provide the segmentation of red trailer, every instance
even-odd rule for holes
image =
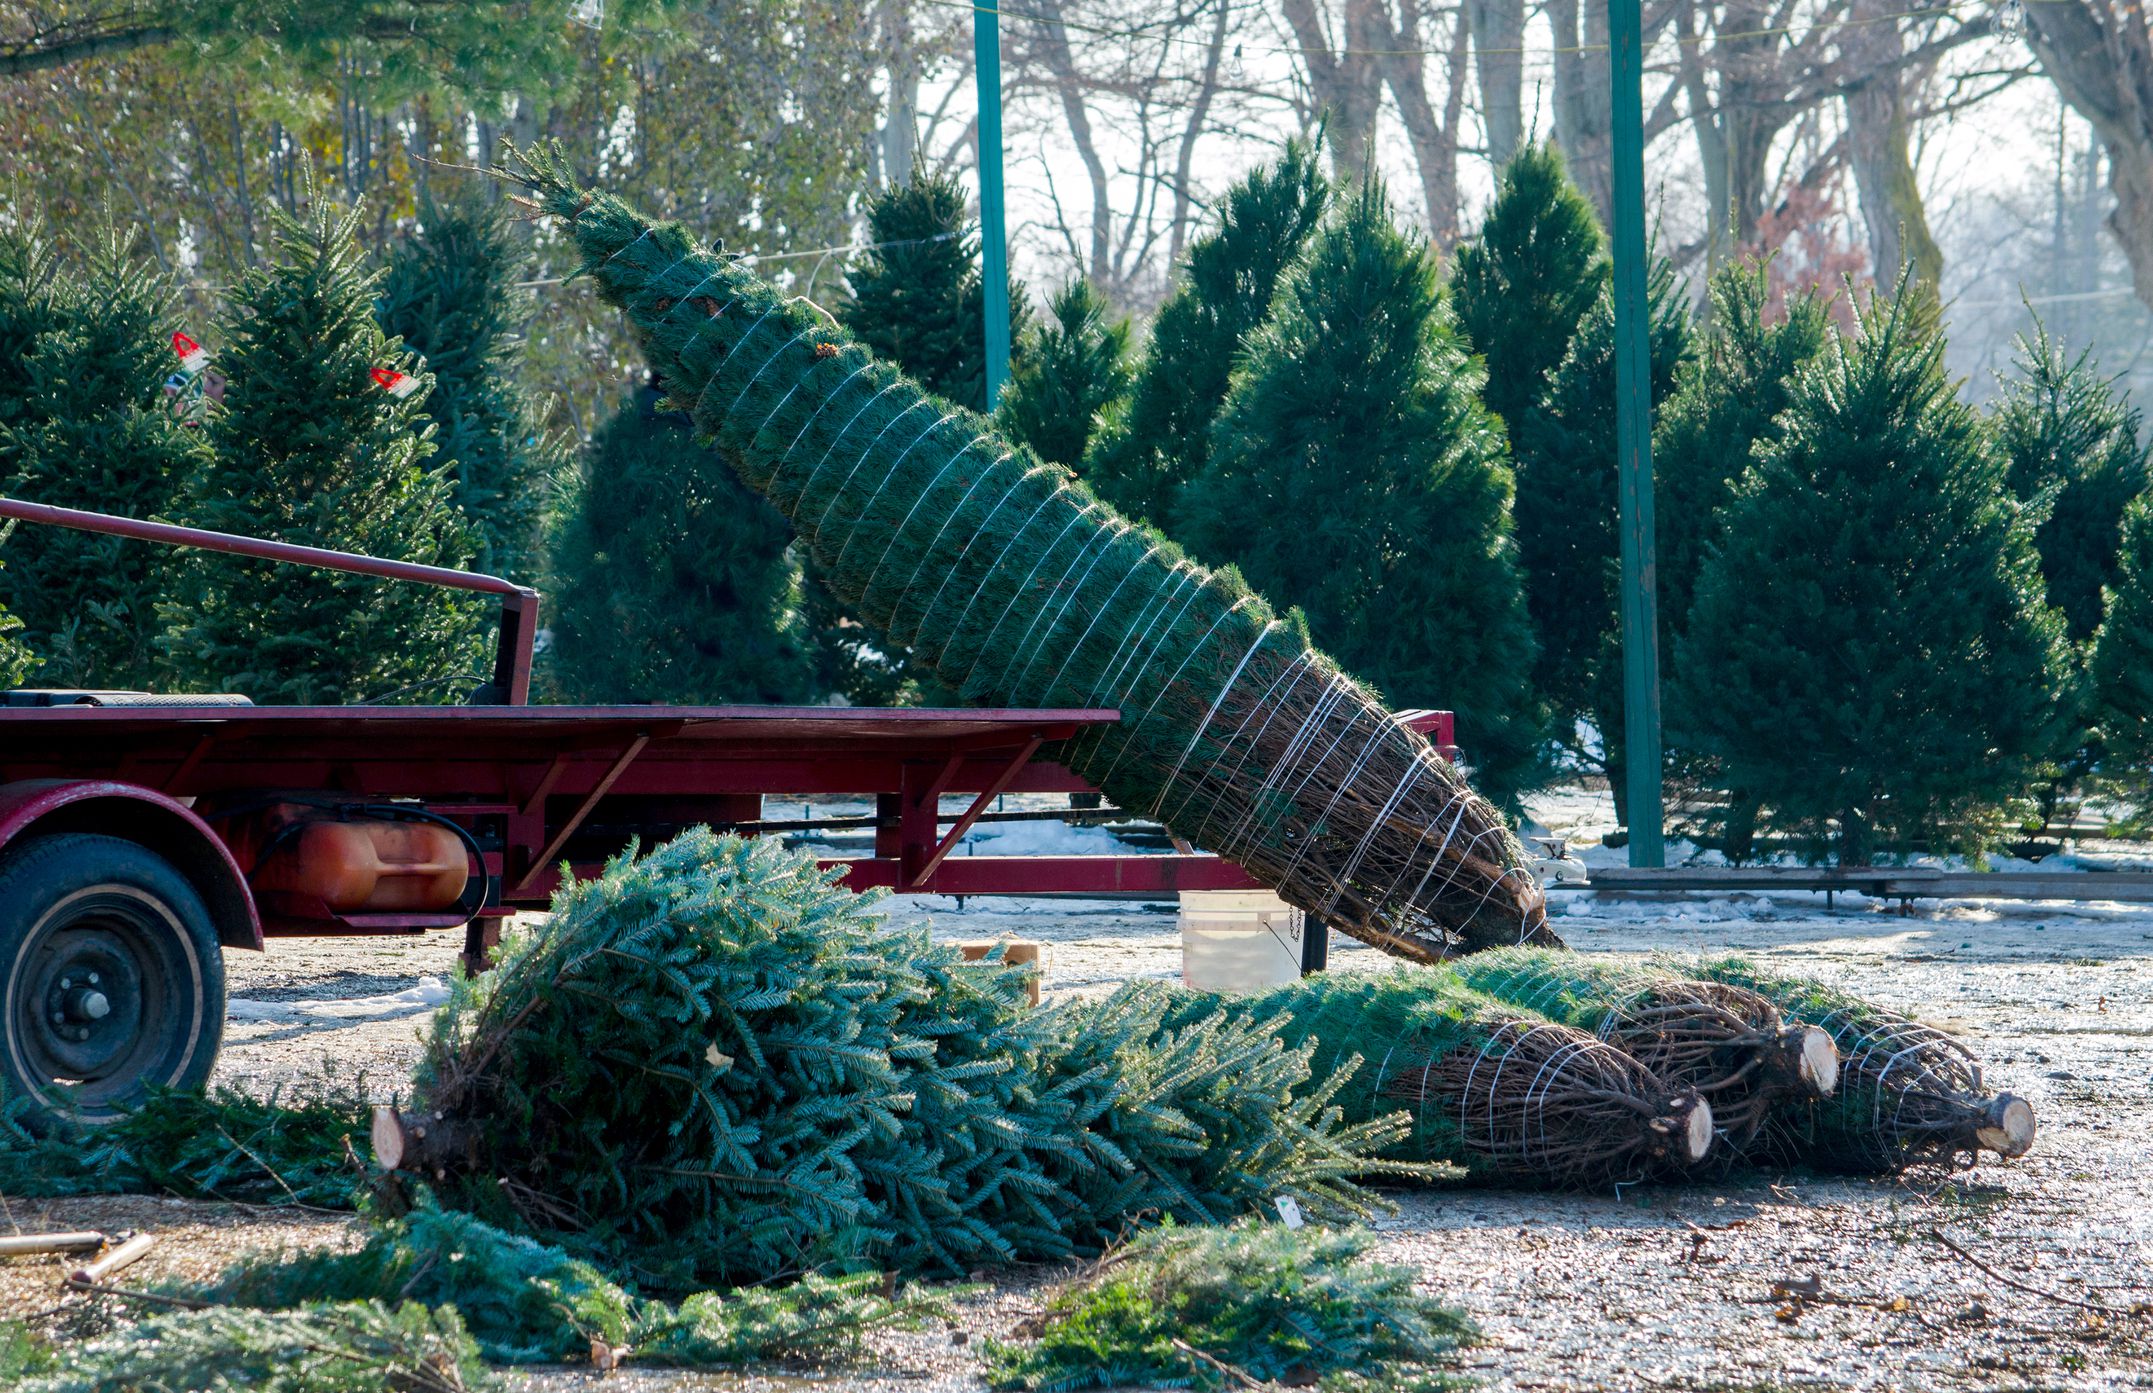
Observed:
[[[843,825],[873,828],[873,854],[834,862],[854,887],[955,895],[1156,895],[1254,886],[1238,865],[1196,853],[1047,857],[951,856],[1002,793],[1094,793],[1055,758],[1061,741],[1120,716],[1113,710],[870,709],[821,707],[529,706],[539,595],[500,578],[0,499],[0,517],[497,595],[503,607],[494,674],[474,706],[255,707],[242,696],[73,691],[10,691],[0,709],[0,1088],[93,1117],[110,1114],[149,1086],[196,1086],[212,1070],[224,1020],[223,949],[260,950],[270,936],[465,931],[465,964],[479,969],[507,914],[544,907],[563,872],[583,876],[637,837],[647,846],[696,823],[756,832],[831,829],[840,823],[765,822],[764,796],[874,797],[876,814]],[[1448,750],[1450,715],[1426,711],[1410,718]],[[961,812],[941,810],[949,795],[972,796]]]

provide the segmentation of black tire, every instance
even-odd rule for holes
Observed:
[[[107,1122],[141,1100],[152,1087],[195,1088],[205,1083],[219,1053],[225,1008],[224,970],[212,916],[189,881],[165,859],[137,843],[104,835],[67,834],[33,838],[0,856],[0,1086],[9,1097],[27,1097],[45,1116]]]

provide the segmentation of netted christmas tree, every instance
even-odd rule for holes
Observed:
[[[278,260],[244,275],[217,336],[228,386],[207,427],[214,458],[196,470],[175,506],[185,522],[206,528],[427,564],[461,566],[471,557],[470,535],[451,499],[451,482],[435,465],[424,403],[430,380],[416,356],[381,331],[373,316],[377,274],[365,270],[355,236],[359,213],[337,210],[309,181],[309,211],[301,218],[274,211]],[[481,633],[491,623],[485,607],[459,592],[207,554],[191,554],[174,581],[165,643],[172,668],[194,690],[241,691],[260,703],[338,703],[387,699],[452,700],[485,681]]]
[[[1419,734],[1401,723],[1235,578],[1193,564],[1161,536],[1120,516],[1069,475],[1004,441],[987,421],[923,392],[809,307],[785,297],[676,225],[653,223],[612,197],[585,191],[555,154],[538,153],[519,168],[535,210],[564,219],[602,296],[625,307],[652,364],[753,487],[780,506],[832,590],[885,638],[910,647],[942,683],[970,702],[999,706],[1113,707],[1124,714],[1056,751],[1064,763],[1125,806],[1159,818],[1181,836],[1237,861],[1290,900],[1346,932],[1405,955],[1435,959],[1460,946],[1554,939],[1523,850],[1502,819]]]
[[[1801,1108],[1834,1092],[1838,1074],[1836,1047],[1820,1026],[1787,1023],[1773,1003],[1742,987],[1684,977],[1668,970],[1561,950],[1505,949],[1463,958],[1453,969],[1461,983],[1496,1000],[1534,1011],[1619,1047],[1670,1085],[1694,1089],[1711,1107],[1723,1162],[1744,1160],[1767,1125],[1787,1107]]]
[[[435,461],[451,463],[454,502],[470,525],[476,544],[472,565],[489,573],[524,578],[535,571],[540,517],[552,479],[568,465],[567,447],[548,432],[518,379],[523,331],[532,309],[529,293],[516,287],[529,262],[495,205],[468,198],[460,203],[422,205],[419,227],[390,254],[379,288],[378,317],[385,332],[421,356],[433,380],[420,411],[434,426]]]
[[[1612,297],[1603,278],[1601,292],[1577,328],[1567,354],[1547,376],[1545,391],[1511,432],[1517,483],[1517,533],[1534,633],[1540,645],[1534,684],[1553,712],[1556,733],[1568,736],[1580,718],[1590,721],[1600,740],[1599,755],[1621,810],[1625,800],[1622,660],[1616,595],[1619,566],[1615,330]],[[1653,257],[1647,279],[1648,391],[1655,406],[1665,401],[1690,350],[1692,329],[1687,299],[1666,259]]]
[[[864,1265],[959,1275],[986,1263],[1058,1259],[1099,1249],[1135,1213],[1218,1223],[1288,1194],[1319,1215],[1362,1213],[1370,1202],[1351,1177],[1399,1170],[1373,1155],[1400,1135],[1396,1122],[1339,1123],[1304,1054],[1282,1048],[1267,1028],[1217,1018],[1168,1032],[1165,993],[1133,991],[1086,1005],[1030,1010],[1019,969],[968,965],[918,932],[893,932],[806,853],[697,830],[559,893],[546,931],[511,940],[497,969],[460,988],[438,1019],[409,1109],[376,1117],[376,1158],[431,1180],[445,1201],[561,1246],[648,1290],[682,1290]]]
[[[1814,1025],[1830,1033],[1840,1052],[1839,1086],[1833,1095],[1804,1109],[1780,1109],[1761,1141],[1785,1158],[1843,1173],[1893,1173],[1918,1164],[1971,1164],[1983,1149],[2009,1159],[2025,1154],[2034,1143],[2036,1124],[2032,1106],[2013,1094],[1988,1092],[1980,1063],[1962,1043],[1938,1030],[1817,981],[1778,972],[1745,957],[1729,956],[1698,961],[1673,960],[1670,970],[1755,991],[1778,1007],[1788,1020]]]
[[[1451,708],[1479,788],[1506,806],[1540,774],[1544,732],[1530,688],[1533,649],[1510,522],[1511,477],[1501,429],[1477,399],[1481,375],[1462,350],[1442,301],[1431,250],[1394,224],[1381,181],[1370,176],[1352,193],[1283,282],[1268,321],[1246,339],[1245,359],[1215,427],[1208,465],[1182,492],[1180,538],[1207,560],[1233,564],[1256,591],[1304,611],[1314,640],[1398,706]]]
[[[1229,190],[1219,205],[1219,226],[1191,243],[1180,283],[1155,316],[1125,416],[1096,438],[1079,472],[1096,493],[1125,516],[1166,528],[1173,524],[1179,489],[1201,471],[1208,457],[1210,430],[1227,392],[1245,337],[1267,318],[1278,280],[1297,259],[1322,217],[1330,192],[1314,146],[1290,140],[1277,162],[1251,172]]]
[[[1550,142],[1524,147],[1503,171],[1494,200],[1477,237],[1457,248],[1449,286],[1458,322],[1469,343],[1487,362],[1484,401],[1516,436],[1609,277],[1603,239],[1591,205],[1569,180],[1559,153]]]
[[[1087,447],[1101,427],[1101,417],[1125,401],[1133,379],[1127,320],[1114,317],[1105,299],[1080,275],[1058,292],[1050,305],[1051,322],[1038,329],[1026,355],[1013,365],[1011,377],[997,406],[996,418],[1002,430],[1049,463],[1075,467],[1083,460]]]
[[[1411,1130],[1388,1154],[1397,1159],[1455,1167],[1490,1181],[1586,1188],[1685,1171],[1707,1158],[1713,1139],[1714,1109],[1692,1088],[1662,1079],[1626,1052],[1583,1031],[1473,991],[1450,969],[1404,969],[1379,973],[1326,973],[1238,1000],[1184,993],[1178,1018],[1197,1022],[1220,1017],[1265,1023],[1290,1045],[1307,1050],[1316,1075],[1342,1080],[1335,1099],[1349,1123],[1404,1117]]]
[[[170,343],[178,324],[177,295],[171,282],[133,252],[132,239],[111,224],[99,229],[73,265],[40,225],[26,222],[0,233],[0,338],[17,349],[0,375],[0,477],[7,493],[39,503],[147,518],[165,515],[180,484],[198,468],[204,449],[199,431],[178,414],[185,393],[167,397],[166,380],[180,366]],[[40,660],[36,679],[41,685],[149,688],[158,676],[156,597],[173,569],[176,553],[156,545],[45,526],[23,526],[9,536],[0,582],[0,600],[21,622]]]
[[[816,676],[798,563],[789,555],[790,529],[782,515],[745,485],[720,455],[695,441],[693,424],[683,412],[659,410],[660,391],[646,385],[594,434],[582,463],[565,487],[549,530],[548,584],[553,640],[546,654],[545,678],[556,699],[569,702],[780,703],[808,701],[816,694]]]
[[[2019,499],[2046,508],[2035,537],[2050,604],[2063,611],[2070,638],[2087,641],[2103,620],[2103,589],[2114,585],[2119,575],[2123,511],[2149,487],[2149,465],[2141,414],[2114,380],[2103,378],[2088,352],[2071,358],[2037,321],[2030,336],[2020,337],[2015,371],[2003,379],[2004,393],[1991,424],[2007,463],[2009,488]]]
[[[1934,296],[1913,286],[1864,307],[1858,335],[1834,334],[1823,358],[1799,378],[1777,439],[1760,445],[1726,512],[1726,526],[1708,558],[1676,665],[1677,703],[1700,751],[1719,760],[1728,782],[1761,802],[1764,822],[1847,864],[1867,864],[1886,842],[1974,850],[1996,838],[2054,744],[2058,693],[2066,679],[2061,619],[2044,604],[2030,519],[2006,490],[2004,466],[1945,372]]]

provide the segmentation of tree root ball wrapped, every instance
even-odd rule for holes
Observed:
[[[1412,1130],[1392,1155],[1417,1162],[1452,1164],[1483,1180],[1582,1189],[1690,1171],[1708,1158],[1713,1142],[1713,1108],[1692,1088],[1664,1081],[1627,1053],[1585,1032],[1470,991],[1450,969],[1406,969],[1379,973],[1329,973],[1246,998],[1199,997],[1180,1008],[1185,1019],[1217,1012],[1271,1024],[1285,1042],[1308,1047],[1317,1076],[1345,1079],[1336,1096],[1349,1121],[1404,1114]]]
[[[1838,1052],[1828,1033],[1816,1025],[1788,1022],[1769,1000],[1741,986],[1686,977],[1654,966],[1567,951],[1513,948],[1463,958],[1453,967],[1461,983],[1500,1001],[1532,1010],[1580,1029],[1624,1050],[1668,1083],[1693,1087],[1710,1103],[1727,1162],[1743,1159],[1774,1117],[1786,1108],[1802,1108],[1835,1092],[1839,1071]]]
[[[2037,1124],[2031,1104],[2013,1094],[1988,1092],[1980,1063],[1963,1044],[1939,1030],[1816,981],[1777,973],[1747,958],[1726,955],[1676,970],[1754,991],[1774,1003],[1791,1020],[1817,1025],[1831,1035],[1841,1054],[1840,1086],[1833,1098],[1782,1116],[1768,1137],[1787,1158],[1841,1173],[1887,1174],[1922,1165],[1971,1166],[1985,1150],[2007,1160],[2022,1156],[2033,1146]]]
[[[1122,718],[1067,743],[1055,756],[1128,808],[1159,818],[1178,835],[1236,861],[1291,902],[1361,940],[1419,961],[1495,944],[1555,942],[1527,856],[1500,816],[1433,747],[1312,646],[1297,617],[1279,618],[1230,571],[1213,572],[1097,499],[1067,468],[1047,465],[998,434],[990,421],[932,396],[868,353],[807,302],[787,299],[732,258],[577,182],[556,149],[513,157],[528,207],[563,220],[601,297],[625,309],[651,365],[749,484],[784,511],[832,591],[882,635],[907,647],[964,700],[987,705],[1118,709]]]

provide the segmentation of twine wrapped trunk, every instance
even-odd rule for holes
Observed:
[[[1833,1094],[1839,1072],[1837,1051],[1828,1033],[1813,1024],[1788,1024],[1774,1004],[1745,987],[1684,977],[1665,970],[1563,951],[1514,947],[1461,959],[1454,970],[1462,983],[1497,1000],[1540,1013],[1621,1048],[1670,1084],[1693,1088],[1710,1103],[1726,1162],[1744,1159],[1775,1116]]]
[[[530,208],[563,219],[601,296],[626,310],[651,365],[751,485],[784,511],[831,589],[876,631],[920,656],[944,685],[977,705],[1118,708],[1123,719],[1071,740],[1057,758],[1125,807],[1159,819],[1178,836],[1236,861],[1288,901],[1372,946],[1432,962],[1457,950],[1523,942],[1556,944],[1522,845],[1448,762],[1238,580],[1194,563],[1159,533],[1116,514],[1063,467],[1047,465],[998,434],[990,421],[929,394],[862,349],[808,302],[787,299],[732,258],[573,180],[557,150],[512,157]]]
[[[1918,1165],[1971,1166],[1984,1149],[2008,1160],[2026,1154],[2035,1140],[2036,1120],[2031,1104],[2013,1094],[1987,1092],[1980,1063],[1963,1044],[1934,1028],[1815,981],[1771,972],[1747,958],[1727,956],[1677,968],[1704,979],[1743,987],[1773,1002],[1788,1019],[1818,1026],[1831,1035],[1841,1056],[1840,1083],[1834,1096],[1803,1110],[1782,1112],[1765,1137],[1788,1158],[1829,1170],[1862,1174],[1894,1173]]]
[[[1316,1081],[1345,1079],[1332,1098],[1352,1123],[1404,1113],[1412,1132],[1389,1155],[1414,1162],[1455,1164],[1478,1177],[1507,1183],[1587,1188],[1689,1171],[1707,1158],[1713,1138],[1713,1109],[1692,1089],[1665,1082],[1627,1053],[1591,1035],[1470,991],[1450,969],[1407,969],[1378,973],[1329,973],[1245,998],[1193,997],[1179,1018],[1198,1021],[1219,1014],[1272,1026],[1285,1044],[1307,1048]]]

